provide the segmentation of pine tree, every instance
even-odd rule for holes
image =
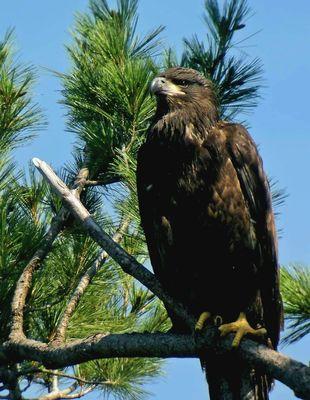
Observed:
[[[141,38],[137,31],[137,0],[118,0],[115,11],[105,0],[90,0],[90,11],[77,17],[71,45],[67,49],[73,68],[66,74],[57,74],[63,85],[62,102],[67,108],[68,129],[76,134],[76,144],[73,152],[74,162],[64,165],[59,173],[96,220],[125,249],[143,264],[148,258],[144,237],[140,226],[135,183],[136,155],[154,112],[155,104],[149,93],[150,82],[160,69],[177,64],[199,70],[215,83],[222,116],[227,119],[242,116],[257,103],[261,81],[261,65],[259,59],[250,60],[238,53],[239,34],[245,27],[245,19],[250,13],[245,0],[230,0],[221,11],[216,0],[205,0],[205,20],[208,31],[205,42],[195,37],[184,40],[184,51],[179,60],[172,50],[165,50],[161,58],[156,55],[161,51],[159,36],[163,28],[159,27]],[[150,292],[128,275],[81,230],[43,179],[36,175],[31,166],[26,175],[17,170],[12,160],[12,150],[18,145],[28,142],[45,124],[40,108],[32,101],[31,92],[35,76],[33,68],[16,65],[12,49],[12,32],[0,44],[0,199],[1,233],[0,292],[1,300],[0,327],[1,343],[6,341],[19,315],[11,319],[15,303],[14,290],[23,270],[31,270],[30,288],[27,295],[23,318],[24,333],[29,338],[53,345],[65,343],[102,333],[165,332],[170,328],[170,322],[161,302]],[[53,370],[36,361],[12,364],[9,375],[0,367],[0,375],[3,385],[0,389],[14,399],[26,397],[28,388],[39,385],[43,392],[40,399],[78,398],[94,390],[100,391],[104,397],[113,396],[120,399],[139,399],[146,396],[145,383],[163,373],[163,361],[152,358],[115,358],[92,361],[71,367]],[[296,309],[292,307],[289,315],[293,316]]]
[[[298,341],[310,333],[310,268],[302,265],[289,265],[291,266],[281,268],[281,288],[284,305],[285,315],[286,321],[288,322],[287,327],[287,332],[283,340],[283,344],[290,344]]]

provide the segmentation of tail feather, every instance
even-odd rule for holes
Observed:
[[[208,382],[209,390],[210,400],[269,400],[269,394],[272,384],[272,379],[261,371],[251,368],[247,368],[233,355],[226,355],[224,356],[208,357],[208,361],[201,359],[201,363],[206,374],[206,378]]]

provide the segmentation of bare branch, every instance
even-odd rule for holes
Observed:
[[[52,392],[54,392],[59,391],[58,382],[57,370],[55,370],[51,372],[55,372],[52,375]]]
[[[43,373],[47,375],[53,375],[62,378],[71,379],[76,381],[80,384],[95,385],[102,385],[106,383],[105,381],[101,381],[87,380],[78,376],[64,373],[56,370],[52,370],[38,367],[40,368],[32,368],[25,371],[21,375],[21,376],[27,374],[36,374]]]
[[[110,236],[105,233],[91,217],[88,211],[83,205],[70,191],[65,184],[54,172],[48,164],[36,158],[32,160],[36,167],[56,192],[63,200],[73,214],[83,227],[96,242],[120,265],[124,272],[132,276],[138,280],[156,295],[168,306],[192,329],[195,323],[194,319],[185,309],[181,304],[176,302],[172,297],[165,293],[162,287],[154,275],[150,271],[137,261],[113,240]]]
[[[82,397],[95,389],[96,385],[93,385],[88,387],[83,390],[80,390],[80,391],[76,393],[63,396],[62,398],[67,399],[74,399]]]
[[[52,341],[52,345],[60,344],[64,341],[65,335],[70,319],[74,312],[78,304],[80,299],[84,293],[91,281],[95,275],[104,264],[109,257],[107,252],[104,249],[99,255],[97,259],[94,263],[85,273],[80,280],[68,303],[61,319],[59,323],[53,340]],[[113,237],[113,240],[118,244],[122,239],[124,234],[128,228],[130,222],[130,218],[125,218],[120,225]]]
[[[113,176],[113,177],[106,178],[101,180],[86,180],[85,185],[86,186],[106,186],[111,184],[120,182],[121,178],[122,177],[117,176]]]
[[[22,388],[21,393],[23,393],[29,389],[32,383],[32,382],[30,379],[25,387],[23,387],[23,390]]]
[[[69,395],[77,389],[78,385],[77,381],[76,383],[75,381],[71,386],[65,389],[61,390],[56,389],[45,395],[41,396],[38,400],[56,400],[64,398],[68,398],[67,396]]]
[[[23,320],[25,303],[29,290],[34,272],[44,260],[51,250],[54,241],[62,229],[68,215],[67,211],[63,206],[58,214],[58,215],[53,218],[51,225],[43,240],[40,248],[35,253],[23,271],[16,285],[16,287],[11,305],[11,312],[12,316],[10,338],[13,338],[19,336],[24,336],[23,325]],[[76,196],[78,198],[84,186],[83,186],[89,174],[88,169],[86,168],[82,168],[77,175],[72,192],[72,196]]]
[[[24,336],[23,327],[23,314],[26,298],[28,294],[33,274],[38,267],[46,257],[50,251],[53,243],[63,226],[63,225],[67,211],[63,208],[57,216],[52,221],[50,228],[45,237],[40,248],[36,252],[23,271],[17,283],[11,306],[12,310],[12,318],[10,338],[12,338],[19,336]]]
[[[67,388],[62,390],[56,390],[44,395],[37,399],[29,399],[32,400],[52,400],[69,399],[73,399],[80,398],[87,394],[93,390],[95,389],[96,385],[92,385],[87,387],[83,389],[81,388],[78,392],[74,393],[73,392],[77,390],[78,383],[77,385],[76,381],[74,384]]]

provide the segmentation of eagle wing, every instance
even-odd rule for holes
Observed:
[[[148,151],[148,144],[144,143],[140,148],[138,153],[136,178],[137,182],[137,191],[140,215],[141,222],[147,241],[148,250],[153,268],[156,275],[162,283],[164,281],[165,269],[163,264],[164,262],[164,257],[160,253],[159,246],[165,236],[166,235],[160,235],[161,228],[161,222],[157,213],[156,212],[156,202],[154,198],[154,192],[153,188],[154,182],[154,165],[152,159],[154,152],[152,151]]]
[[[263,169],[263,164],[258,152],[255,144],[251,137],[243,126],[238,124],[224,124],[221,128],[227,133],[227,149],[232,163],[236,171],[242,192],[249,208],[250,216],[254,223],[257,243],[257,265],[259,272],[259,285],[265,325],[273,345],[276,349],[279,339],[279,333],[283,323],[283,317],[282,302],[279,287],[279,273],[277,257],[277,239],[271,201],[270,187],[266,176]]]

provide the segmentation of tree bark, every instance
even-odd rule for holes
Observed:
[[[50,369],[55,369],[88,361],[103,358],[125,357],[196,358],[204,354],[208,360],[208,354],[224,355],[229,352],[234,351],[239,358],[248,365],[259,367],[266,372],[292,389],[297,397],[304,399],[310,399],[310,368],[303,364],[253,341],[247,338],[243,339],[238,350],[233,350],[231,346],[233,335],[223,339],[219,339],[219,333],[217,327],[209,327],[203,334],[195,335],[179,335],[167,333],[159,333],[149,334],[145,333],[119,334],[98,334],[88,338],[63,345],[53,347],[41,342],[23,338],[19,340],[9,341],[0,346],[0,363],[4,365],[13,362],[21,362],[25,360],[38,361]]]

